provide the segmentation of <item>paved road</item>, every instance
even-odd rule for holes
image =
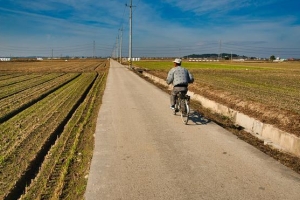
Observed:
[[[144,80],[115,61],[111,61],[111,66],[108,78],[102,106],[99,113],[95,137],[95,148],[91,166],[85,198],[89,200],[95,199],[100,200],[143,200],[156,199],[161,200],[174,199],[178,200],[219,199],[245,200],[243,199],[300,200],[300,175],[283,166],[274,160],[253,147],[238,139],[233,135],[219,126],[211,122],[200,124],[205,121],[199,116],[195,115],[192,122],[187,125],[183,125],[179,116],[174,116],[169,108],[169,96]]]

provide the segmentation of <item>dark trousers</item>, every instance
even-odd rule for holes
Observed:
[[[179,92],[183,92],[185,95],[188,91],[188,87],[175,87],[177,86],[173,87],[173,89],[171,93],[170,100],[171,105],[175,105],[176,101],[176,96]]]

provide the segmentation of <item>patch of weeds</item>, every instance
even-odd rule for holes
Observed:
[[[4,156],[0,156],[0,166],[2,166],[4,164],[5,160]]]

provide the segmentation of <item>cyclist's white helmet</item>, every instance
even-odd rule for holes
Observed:
[[[177,58],[172,62],[180,64],[182,60],[179,58]]]

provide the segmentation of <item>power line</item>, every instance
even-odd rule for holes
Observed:
[[[167,45],[161,46],[161,44],[156,45],[152,44],[144,46],[135,46],[131,49],[138,52],[140,57],[144,56],[147,57],[161,55],[162,57],[177,54],[180,47],[180,54],[184,55],[205,53],[222,53],[230,52],[239,55],[255,56],[260,55],[264,55],[268,57],[272,55],[283,57],[299,57],[300,53],[300,47],[283,48],[277,47],[255,46],[246,45],[242,44],[234,44],[227,42],[222,41],[222,52],[221,52],[220,47],[220,43],[216,41],[217,42],[203,42],[203,44],[195,44],[179,46],[173,45]],[[102,52],[107,55],[105,52],[115,51],[116,44],[114,44],[113,48],[109,45],[104,43],[100,44],[92,43],[94,44],[89,43],[85,44],[79,44],[64,46],[41,46],[44,44],[40,44],[40,46],[28,46],[0,45],[0,54],[14,54],[16,57],[16,54],[37,54],[51,55],[52,48],[56,55],[66,54],[74,54],[78,55],[83,54],[89,52],[95,56],[96,52]],[[123,52],[121,39],[123,38],[123,27],[118,30],[119,40],[119,44],[118,48],[120,53],[121,58],[122,53],[129,54],[129,50],[125,49]]]
[[[49,55],[49,50],[50,52],[50,57],[54,56],[53,55],[52,51],[56,53],[54,54],[60,55],[65,54],[63,55],[77,54],[77,55],[81,54],[85,54],[90,51],[93,55],[94,58],[96,56],[96,52],[97,50],[102,51],[110,51],[111,47],[110,45],[102,44],[101,47],[96,48],[96,44],[95,41],[91,44],[92,43],[86,44],[82,44],[67,46],[46,46],[42,47],[36,46],[22,46],[2,45],[0,47],[0,56],[3,55],[8,54],[16,56],[21,56],[25,54],[27,54],[24,56],[34,56],[32,55],[27,55],[30,54],[36,54],[34,55],[40,54],[37,56]]]

